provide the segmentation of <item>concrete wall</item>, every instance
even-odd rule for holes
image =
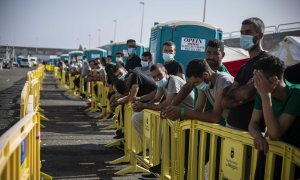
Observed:
[[[278,33],[268,34],[265,35],[263,41],[263,49],[268,50],[269,50],[276,46],[279,42],[283,40],[284,37],[289,36],[300,36],[300,30],[296,30],[298,31],[291,31]],[[225,39],[224,41],[225,45],[232,47],[240,47],[239,41],[240,43],[240,38],[233,38],[231,39]]]

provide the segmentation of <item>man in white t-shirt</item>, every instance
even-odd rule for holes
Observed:
[[[133,122],[134,126],[136,129],[140,138],[142,139],[143,131],[142,133],[143,121],[142,110],[144,109],[148,109],[156,111],[160,111],[161,110],[172,102],[172,100],[178,93],[181,89],[181,87],[187,82],[178,76],[173,75],[169,75],[167,71],[164,66],[165,65],[159,64],[155,64],[151,66],[150,70],[152,77],[156,83],[158,88],[157,92],[153,101],[147,103],[143,103],[138,101],[132,102],[132,106],[135,112],[136,112],[133,117]],[[191,91],[184,99],[180,104],[183,107],[187,109],[193,109],[194,94]],[[143,97],[137,100],[143,100]],[[161,100],[164,98],[163,102]]]

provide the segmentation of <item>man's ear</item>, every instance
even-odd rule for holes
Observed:
[[[207,72],[203,72],[202,75],[203,80],[204,79],[208,79],[209,77],[209,73]]]

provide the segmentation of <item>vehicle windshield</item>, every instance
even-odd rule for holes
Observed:
[[[22,59],[22,62],[28,62],[28,59]]]

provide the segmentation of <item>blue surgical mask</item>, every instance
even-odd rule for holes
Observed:
[[[210,88],[211,83],[209,82],[210,83],[205,83],[204,81],[197,86],[195,87],[199,90],[204,91],[211,89]]]
[[[124,74],[117,79],[121,80],[125,80],[125,78],[126,74]]]
[[[161,80],[156,82],[156,85],[161,88],[165,88],[168,82],[168,79],[165,78],[161,79]]]
[[[240,47],[243,49],[248,50],[252,48],[255,44],[253,42],[253,36],[251,35],[241,35],[240,40]]]
[[[145,68],[149,67],[149,62],[147,61],[141,61],[141,65],[144,69]]]
[[[163,58],[165,62],[169,62],[173,60],[174,60],[174,54],[163,53]]]
[[[128,54],[131,55],[136,54],[136,49],[134,48],[128,48]]]

